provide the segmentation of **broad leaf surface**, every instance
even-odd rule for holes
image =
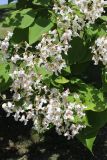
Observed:
[[[53,26],[53,23],[49,20],[45,18],[40,17],[36,19],[34,24],[29,28],[29,44],[30,44],[34,43],[40,39],[43,34],[48,32]]]

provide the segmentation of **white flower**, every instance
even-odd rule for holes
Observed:
[[[15,55],[11,57],[11,61],[14,63],[15,63],[22,58],[17,54],[15,54]]]
[[[107,66],[107,36],[102,36],[104,37],[99,37],[95,42],[95,44],[91,47],[93,55],[92,59],[94,62],[96,66],[99,62],[100,60],[103,64],[103,65]]]
[[[18,109],[14,115],[14,118],[17,122],[19,120],[20,116],[20,111]]]
[[[5,52],[6,52],[9,46],[9,42],[7,41],[3,41],[1,42],[0,43],[0,49],[4,51]]]
[[[15,101],[19,101],[21,99],[21,95],[18,93],[14,93],[13,96],[13,100]]]
[[[13,33],[9,31],[8,30],[8,35],[7,35],[10,39],[13,35]]]
[[[59,0],[60,5],[62,5],[67,1],[64,0]]]
[[[74,118],[73,114],[74,114],[72,110],[67,109],[64,115],[64,119],[67,120],[68,119],[72,121],[74,120]]]
[[[86,20],[88,20],[88,23],[94,23],[97,18],[101,16],[101,15],[104,11],[104,0],[90,0],[92,1],[88,0],[73,0],[73,3],[77,5],[82,13],[84,13]]]

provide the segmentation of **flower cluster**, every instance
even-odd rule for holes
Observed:
[[[76,14],[75,10],[72,6],[72,2],[70,0],[67,2],[64,0],[54,0],[53,10],[56,16],[56,28],[43,35],[41,41],[36,45],[33,54],[30,50],[31,46],[25,42],[24,45],[24,50],[22,49],[20,44],[13,45],[13,52],[10,56],[11,61],[13,64],[13,69],[10,75],[12,82],[10,89],[13,95],[12,100],[5,103],[2,106],[8,114],[8,116],[12,113],[15,119],[25,123],[26,124],[31,118],[35,129],[39,132],[43,132],[51,128],[51,127],[55,127],[58,134],[62,134],[70,139],[72,137],[78,134],[81,129],[86,127],[83,118],[84,120],[86,106],[83,105],[81,99],[80,101],[79,95],[70,93],[69,89],[65,90],[65,88],[57,89],[51,85],[48,86],[44,81],[44,76],[36,69],[42,67],[46,69],[49,74],[50,71],[52,75],[58,76],[62,69],[67,66],[65,61],[62,56],[63,54],[67,55],[69,48],[71,48],[70,42],[72,39],[72,37],[79,36],[84,27],[88,23],[92,23],[100,16],[103,11],[103,0],[93,1],[89,1],[84,0],[80,1],[74,0],[73,3],[79,7],[76,8],[80,10],[79,14]],[[99,60],[106,64],[107,39],[103,37],[96,40],[95,45],[91,48],[94,54],[93,59],[97,64]],[[4,52],[8,52],[9,42],[12,34],[8,32],[8,36],[0,43],[0,47]],[[69,102],[68,98],[70,96],[74,99]],[[92,7],[89,6],[92,5]],[[95,16],[92,15],[95,14]]]
[[[71,18],[72,12],[73,12],[71,8],[65,4],[65,1],[60,1],[58,4],[58,2],[54,4],[53,11],[55,12],[57,19],[57,31],[55,28],[53,31],[49,31],[49,33],[44,35],[41,41],[36,47],[40,53],[40,58],[39,65],[42,64],[44,64],[48,70],[50,70],[56,73],[57,75],[62,69],[62,68],[66,67],[65,61],[62,58],[62,57],[61,53],[67,54],[68,50],[71,46],[69,44],[70,40],[71,42],[72,31],[70,27],[71,25]],[[58,31],[61,27],[62,29],[61,33]],[[50,62],[48,61],[50,60]],[[49,57],[49,60],[48,59]]]
[[[38,50],[40,57],[40,59],[38,63],[39,66],[44,65],[47,69],[47,70],[55,72],[55,74],[58,74],[66,65],[65,61],[63,59],[61,54],[63,53],[67,55],[69,48],[71,48],[70,42],[74,36],[80,36],[79,33],[79,31],[81,31],[85,25],[84,19],[83,18],[76,15],[75,14],[74,10],[68,5],[67,5],[65,1],[55,1],[55,3],[53,7],[53,11],[55,12],[57,19],[57,29],[55,29],[46,34],[44,34],[42,39],[40,43],[36,46],[37,51]]]
[[[55,42],[58,41],[58,34],[56,30],[52,30],[54,31],[50,31],[49,34],[44,35],[41,41],[36,47],[37,51],[38,50],[40,57],[38,62],[38,66],[41,66],[42,65],[46,67],[48,71],[55,72],[57,75],[62,69],[62,68],[66,67],[66,63],[65,62],[62,58],[61,54],[64,49],[62,44],[59,42],[60,43]]]
[[[73,0],[73,3],[77,5],[82,13],[84,13],[86,21],[87,19],[88,21],[88,23],[94,23],[97,18],[99,18],[104,11],[104,0]]]
[[[12,80],[13,81],[11,87],[10,85],[10,90],[13,94],[12,98],[12,102],[10,101],[6,103],[3,104],[4,111],[5,110],[8,114],[7,116],[11,115],[10,114],[15,112],[14,118],[16,119],[14,120],[19,120],[25,122],[23,123],[27,124],[28,120],[32,118],[34,116],[33,105],[31,99],[32,95],[34,94],[33,83],[34,83],[36,78],[36,74],[34,71],[34,66],[35,64],[34,59],[34,55],[27,53],[29,52],[24,52],[22,55],[18,55],[18,51],[19,47],[20,46],[16,45],[14,46],[16,51],[14,55],[12,55],[11,60],[11,61],[13,64],[13,69],[10,75],[10,76]],[[18,64],[19,62],[20,64],[20,65]],[[24,50],[26,51],[26,49]],[[25,113],[26,111],[26,115]],[[26,45],[27,47],[27,44]]]
[[[35,130],[39,132],[44,132],[52,127],[52,126],[55,127],[58,134],[63,134],[63,135],[68,137],[68,140],[69,139],[79,133],[79,129],[80,130],[85,127],[85,126],[82,120],[85,115],[85,107],[80,100],[77,104],[76,100],[75,102],[70,102],[66,99],[70,94],[69,90],[64,91],[60,93],[60,90],[54,88],[50,88],[47,86],[42,82],[43,78],[43,75],[35,70],[36,66],[39,62],[38,53],[37,56],[32,54],[31,53],[29,49],[32,46],[30,46],[25,42],[25,46],[24,53],[17,54],[21,46],[19,45],[14,45],[13,47],[15,51],[10,57],[13,64],[13,68],[12,72],[10,76],[12,80],[13,81],[11,86],[10,87],[10,91],[13,93],[12,100],[7,102],[2,105],[3,109],[7,112],[7,116],[11,115],[12,113],[14,117],[17,122],[18,120],[22,122],[26,125],[31,118],[33,122]],[[79,121],[75,123],[75,117],[78,116],[80,120]],[[45,60],[46,56],[45,54],[44,58]],[[42,52],[41,55],[42,57]],[[78,100],[78,95],[77,98]]]
[[[69,91],[67,90],[62,93],[61,93],[56,89],[52,89],[51,88],[50,93],[48,97],[48,100],[44,99],[42,99],[42,104],[43,106],[40,105],[40,107],[36,109],[38,112],[36,112],[36,114],[34,121],[35,127],[38,132],[43,132],[41,131],[50,129],[50,126],[54,126],[56,130],[56,131],[59,135],[63,134],[63,135],[68,137],[68,139],[69,139],[79,133],[79,129],[80,130],[85,127],[82,120],[85,115],[84,109],[85,111],[86,107],[87,106],[82,105],[82,103],[73,102],[69,102],[68,103],[67,98],[69,94]],[[76,115],[79,116],[79,121],[76,125],[75,123],[75,119]],[[43,116],[42,121],[40,121],[40,117],[41,113]],[[45,106],[46,104],[46,108]],[[37,114],[38,113],[38,116]]]
[[[35,95],[32,104],[28,103],[28,101],[25,101],[21,106],[17,104],[17,108],[14,106],[16,106],[16,102],[8,102],[3,104],[2,106],[4,110],[8,113],[7,115],[8,117],[11,113],[15,113],[14,116],[14,117],[16,121],[18,120],[22,122],[26,125],[30,118],[32,120],[34,124],[34,129],[40,133],[42,133],[48,130],[52,127],[55,127],[56,131],[59,135],[63,134],[65,136],[69,139],[72,137],[72,138],[76,135],[78,134],[81,129],[85,128],[85,126],[83,122],[83,119],[85,115],[85,112],[86,106],[82,105],[82,104],[80,101],[79,103],[75,102],[69,102],[67,101],[67,97],[69,93],[68,91],[61,93],[56,89],[51,89],[49,90],[48,88],[44,87],[45,95]],[[79,121],[77,122],[75,121],[75,117],[78,116]],[[46,95],[46,92],[48,92],[48,95]]]
[[[6,52],[9,46],[9,41],[13,34],[14,33],[9,32],[8,33],[4,40],[2,41],[0,41],[0,49],[5,52]]]
[[[65,0],[61,0],[59,1],[55,1],[55,3],[53,7],[53,11],[55,12],[57,19],[57,30],[49,31],[49,33],[48,34],[44,34],[42,39],[40,43],[36,46],[36,48],[40,54],[40,56],[39,65],[43,65],[42,64],[46,66],[47,70],[55,72],[57,75],[62,69],[62,68],[66,67],[65,61],[63,59],[61,53],[67,54],[68,50],[73,46],[70,45],[70,41],[72,40],[72,37],[79,36],[80,36],[80,31],[82,31],[85,25],[90,23],[94,23],[95,20],[99,17],[100,17],[102,12],[104,12],[104,8],[103,10],[104,5],[103,0],[93,1],[87,0],[89,1],[83,0],[82,2],[80,1],[73,1],[74,4],[78,6],[81,12],[84,13],[85,17],[82,15],[81,14],[79,15],[76,14],[74,9],[67,4]],[[69,4],[70,2],[70,0],[69,0]],[[88,19],[88,23],[87,21]]]
[[[92,59],[95,63],[95,65],[98,65],[98,62],[101,61],[103,65],[107,66],[107,36],[102,36],[104,37],[99,37],[95,42],[95,44],[91,47],[93,55],[93,58]]]
[[[34,123],[34,128],[39,132],[43,132],[47,130],[51,127],[55,127],[58,134],[63,134],[69,138],[67,139],[69,139],[79,133],[79,129],[80,130],[86,126],[82,123],[82,119],[85,115],[84,111],[86,107],[80,102],[79,103],[75,102],[68,102],[67,98],[70,93],[69,90],[68,90],[61,92],[58,89],[52,88],[47,87],[42,81],[43,78],[42,75],[34,70],[36,61],[35,60],[35,56],[30,54],[26,49],[23,54],[19,55],[17,54],[19,46],[17,44],[17,48],[14,49],[17,50],[11,58],[11,62],[13,62],[14,68],[13,66],[13,71],[10,75],[13,81],[10,91],[13,93],[12,100],[7,102],[2,105],[3,109],[8,113],[7,116],[11,115],[12,113],[16,121],[18,120],[22,122],[26,125],[31,118]],[[79,116],[79,122],[75,123],[75,116]],[[19,62],[21,62],[20,64],[19,66]]]

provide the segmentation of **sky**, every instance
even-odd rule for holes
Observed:
[[[4,4],[8,4],[8,0],[0,0],[0,5]],[[13,0],[16,1],[18,0]]]
[[[8,0],[0,0],[0,4],[7,4],[8,2]]]

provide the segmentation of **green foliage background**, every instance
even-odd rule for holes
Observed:
[[[52,76],[43,69],[42,68],[37,71],[41,72],[44,76],[44,82],[48,75],[49,79],[49,83],[51,83],[56,87],[69,86],[71,89],[73,91],[80,94],[80,99],[84,104],[88,106],[86,113],[85,122],[87,126],[77,137],[92,153],[92,147],[97,134],[100,128],[104,126],[107,121],[107,73],[105,68],[100,64],[97,66],[94,65],[92,61],[92,54],[89,48],[94,42],[97,37],[107,34],[106,32],[107,16],[104,15],[96,21],[96,23],[87,28],[81,33],[81,37],[75,37],[71,42],[72,47],[69,51],[69,53],[67,56],[63,55],[63,57],[68,65],[66,69],[62,71],[61,75],[57,76]],[[10,27],[10,26],[14,27],[14,34],[12,38],[12,43],[19,43],[22,41],[26,41],[30,44],[34,45],[41,39],[42,35],[50,30],[50,29],[55,28],[56,18],[52,11],[52,7],[53,3],[51,0],[18,0],[16,6],[16,10],[12,12],[10,16],[5,19],[4,24],[5,27]],[[6,62],[2,58],[2,54],[1,52],[0,71],[0,91],[4,93],[4,92],[8,90],[11,81],[9,77],[9,74],[12,68],[11,64]],[[8,0],[9,4],[14,0]]]

